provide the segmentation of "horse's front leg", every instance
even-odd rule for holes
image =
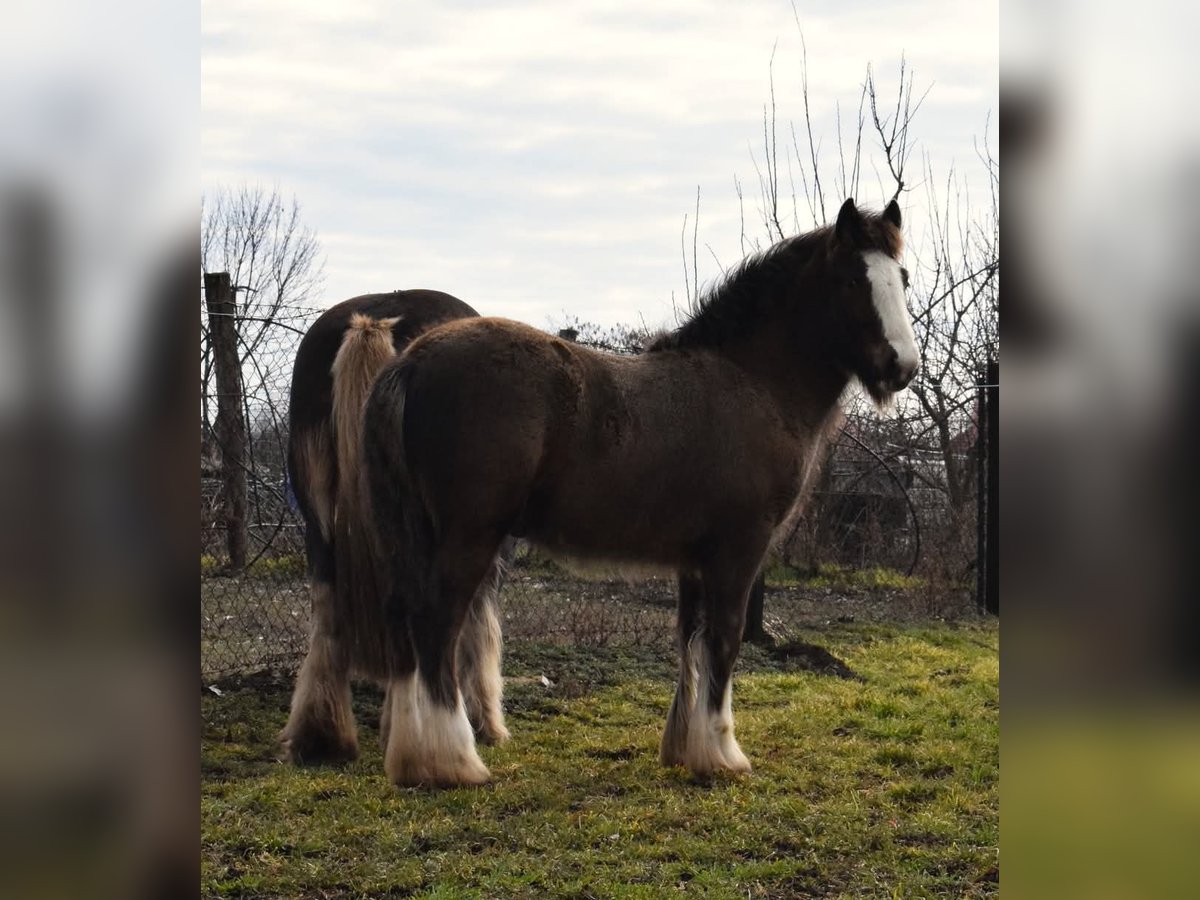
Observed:
[[[695,575],[681,574],[679,578],[679,591],[677,613],[677,640],[679,655],[679,674],[675,694],[668,713],[666,726],[660,748],[660,761],[665,766],[685,765],[689,728],[698,688],[698,660],[703,591],[702,581]]]
[[[689,722],[684,763],[695,775],[706,776],[715,771],[748,772],[752,766],[735,739],[732,709],[732,676],[743,633],[749,592],[757,571],[759,558],[756,554],[751,562],[714,566],[703,572],[701,578],[703,593],[701,629],[693,639],[697,685]]]

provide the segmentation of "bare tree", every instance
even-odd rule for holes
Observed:
[[[324,282],[324,263],[316,233],[303,223],[301,205],[295,197],[285,200],[276,189],[244,185],[238,188],[222,188],[202,199],[201,260],[203,272],[229,271],[237,300],[235,313],[242,368],[249,381],[259,381],[264,392],[276,389],[274,373],[262,371],[262,359],[270,354],[264,344],[280,334],[280,329],[272,327],[306,315],[304,308],[315,305]],[[202,335],[202,398],[210,396],[212,373],[210,338],[205,325]],[[207,406],[202,410],[204,423],[210,421]]]
[[[963,179],[953,167],[939,178],[926,155],[917,185],[910,184],[907,172],[917,146],[913,124],[929,89],[915,93],[913,73],[901,58],[895,92],[886,97],[869,65],[856,102],[857,111],[848,128],[844,126],[840,100],[834,105],[835,142],[825,143],[810,100],[806,52],[802,58],[798,80],[803,122],[780,123],[777,109],[774,51],[770,63],[770,101],[763,108],[762,146],[750,152],[758,182],[757,227],[747,234],[746,199],[740,179],[733,179],[742,212],[740,241],[744,253],[753,252],[795,233],[825,224],[829,212],[847,197],[860,197],[864,175],[874,174],[881,202],[923,188],[928,221],[908,221],[905,231],[923,237],[909,245],[910,305],[923,360],[921,373],[886,428],[870,424],[852,408],[847,436],[858,443],[868,431],[879,432],[870,452],[889,465],[905,465],[910,481],[943,496],[953,534],[965,533],[973,500],[973,466],[969,455],[973,442],[977,379],[987,361],[998,355],[999,234],[998,163],[986,148],[976,151],[987,172],[988,203],[974,204]],[[696,299],[697,204],[690,242],[686,240],[688,217],[684,216],[684,271],[693,273],[684,290],[690,302]],[[790,137],[790,147],[778,137],[782,130]],[[929,464],[914,464],[917,457]]]
[[[985,154],[990,190],[990,203],[982,210],[974,206],[955,170],[951,168],[940,191],[927,160],[925,180],[930,217],[928,241],[919,254],[912,275],[915,328],[923,359],[921,376],[910,387],[927,427],[914,434],[918,443],[933,447],[940,456],[952,513],[961,518],[972,499],[973,466],[963,451],[964,436],[970,436],[976,427],[976,384],[988,360],[998,358],[999,247],[998,164]]]
[[[229,271],[238,295],[238,328],[243,344],[243,361],[253,356],[270,330],[268,326],[290,307],[312,305],[318,298],[324,282],[324,263],[316,233],[303,223],[301,205],[295,197],[285,200],[276,189],[244,185],[239,188],[221,188],[210,197],[202,198],[201,262],[204,272]]]
[[[659,333],[650,329],[643,323],[636,325],[619,324],[610,326],[599,325],[595,323],[582,321],[576,315],[565,315],[561,321],[551,323],[551,330],[556,332],[559,336],[576,343],[596,349],[625,355],[640,354],[645,348]]]
[[[201,262],[204,273],[229,272],[236,300],[233,307],[239,374],[242,381],[242,419],[248,438],[244,456],[238,455],[249,479],[251,525],[278,516],[275,510],[286,502],[280,448],[286,445],[286,394],[296,343],[312,319],[324,280],[324,264],[316,232],[304,224],[301,206],[296,198],[284,199],[277,190],[254,185],[220,189],[202,199]],[[209,405],[215,396],[213,335],[205,318],[202,325],[201,365],[202,447],[209,467],[223,467],[228,462],[211,429],[215,417]]]

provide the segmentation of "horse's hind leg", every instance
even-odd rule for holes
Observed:
[[[305,543],[311,594],[311,622],[309,648],[294,688],[289,719],[279,738],[288,757],[297,764],[337,763],[352,760],[358,755],[356,725],[352,715],[348,651],[340,637],[336,615],[334,547],[331,542],[333,512],[336,499],[335,477],[330,462],[333,453],[325,430],[294,428],[288,467],[305,522]]]
[[[386,753],[390,738],[392,708],[391,703],[390,682],[383,684],[384,694],[380,710],[379,728],[380,746],[382,752]]]
[[[487,744],[501,743],[510,737],[504,722],[502,703],[503,684],[501,670],[502,633],[498,613],[498,596],[502,563],[499,556],[471,601],[458,643],[458,677],[468,718],[480,742]]]
[[[687,767],[696,775],[707,775],[717,770],[748,772],[752,767],[735,739],[731,700],[733,668],[740,648],[750,587],[756,574],[758,558],[754,557],[754,565],[714,567],[703,574],[703,626],[693,638],[698,687],[689,723],[684,760]]]
[[[441,544],[434,562],[429,596],[409,598],[408,617],[416,668],[393,679],[389,687],[391,709],[389,738],[384,763],[389,780],[398,785],[432,784],[446,786],[484,784],[491,776],[476,750],[475,739],[458,682],[457,645],[470,604],[492,564],[498,541],[486,547],[451,540]]]
[[[358,752],[356,726],[352,711],[348,655],[333,621],[334,605],[332,575],[332,547],[318,534],[307,539],[311,575],[312,621],[308,653],[299,672],[293,694],[289,719],[279,738],[288,756],[296,764],[342,763],[355,759]]]

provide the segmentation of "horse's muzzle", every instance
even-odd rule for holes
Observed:
[[[919,370],[919,362],[901,363],[897,351],[893,348],[889,348],[889,352],[884,366],[881,381],[890,391],[895,392],[902,390],[911,382]]]
[[[893,389],[897,391],[904,389],[915,377],[919,369],[919,364],[913,364],[906,366],[897,368],[897,372],[892,381]]]

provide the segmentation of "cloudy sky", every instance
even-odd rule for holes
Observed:
[[[744,184],[747,229],[756,234],[757,177],[751,151],[761,159],[763,105],[769,98],[772,51],[781,143],[790,141],[788,120],[802,121],[800,32],[789,0],[733,3],[696,0],[577,2],[520,0],[395,3],[364,0],[204,0],[202,7],[203,188],[260,182],[298,197],[327,254],[325,306],[359,293],[414,287],[436,288],[458,295],[485,314],[513,317],[544,327],[576,315],[584,321],[668,323],[684,291],[680,228],[700,189],[699,274],[703,284],[740,259],[740,214],[734,176]],[[866,66],[872,63],[882,90],[892,97],[902,52],[915,76],[916,94],[931,88],[915,122],[918,147],[940,177],[954,162],[968,186],[984,191],[974,147],[998,109],[998,10],[996,2],[824,0],[797,4],[807,50],[810,99],[826,167],[835,163],[837,103],[846,121],[856,112]],[[868,168],[858,202],[879,207],[887,198]],[[925,216],[920,188],[904,196],[908,221],[915,232]]]

